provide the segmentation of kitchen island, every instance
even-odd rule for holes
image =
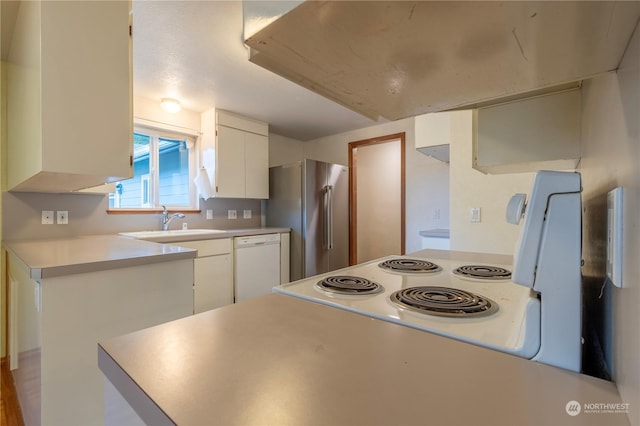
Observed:
[[[102,374],[97,367],[95,348],[98,341],[193,314],[193,261],[197,250],[113,236],[85,236],[60,239],[2,242],[7,254],[9,333],[9,362],[23,414],[25,424],[97,425],[103,422],[104,403]]]
[[[98,346],[98,366],[119,392],[107,402],[107,423],[133,423],[193,425],[309,424],[342,425],[362,424],[397,425],[403,424],[512,425],[603,425],[628,424],[626,410],[613,383],[406,327],[284,295],[272,294],[100,342]]]

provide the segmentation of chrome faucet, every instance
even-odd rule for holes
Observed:
[[[170,223],[174,218],[184,218],[185,216],[184,214],[180,213],[175,213],[171,215],[169,215],[167,209],[165,205],[162,205],[163,209],[162,216],[162,229],[163,231],[167,231]]]

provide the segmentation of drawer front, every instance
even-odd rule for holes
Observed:
[[[202,240],[181,242],[170,244],[198,250],[198,254],[197,257],[201,257],[231,253],[232,249],[232,241],[230,238],[223,239]]]

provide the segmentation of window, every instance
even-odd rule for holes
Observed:
[[[109,195],[109,209],[157,208],[164,204],[168,207],[196,208],[196,199],[193,181],[195,170],[195,142],[192,136],[178,134],[136,127],[133,136],[133,177],[117,183],[115,192]]]

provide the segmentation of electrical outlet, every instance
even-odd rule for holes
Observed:
[[[252,217],[252,211],[250,210],[243,210],[243,218],[246,219],[251,219]]]
[[[207,210],[206,211],[206,219],[208,220],[212,220],[213,218],[213,210],[209,210],[211,209]]]
[[[237,211],[235,210],[228,210],[228,219],[237,219]]]
[[[53,211],[49,211],[43,210],[42,212],[41,219],[41,223],[44,224],[53,224],[54,222],[54,213]]]
[[[433,218],[435,220],[439,220],[440,218],[440,210],[441,209],[438,208],[434,209]]]
[[[58,211],[56,212],[57,216],[57,221],[56,219],[57,224],[68,224],[68,211]]]
[[[479,208],[471,208],[470,211],[470,221],[476,223],[481,222],[481,208],[477,207]]]

